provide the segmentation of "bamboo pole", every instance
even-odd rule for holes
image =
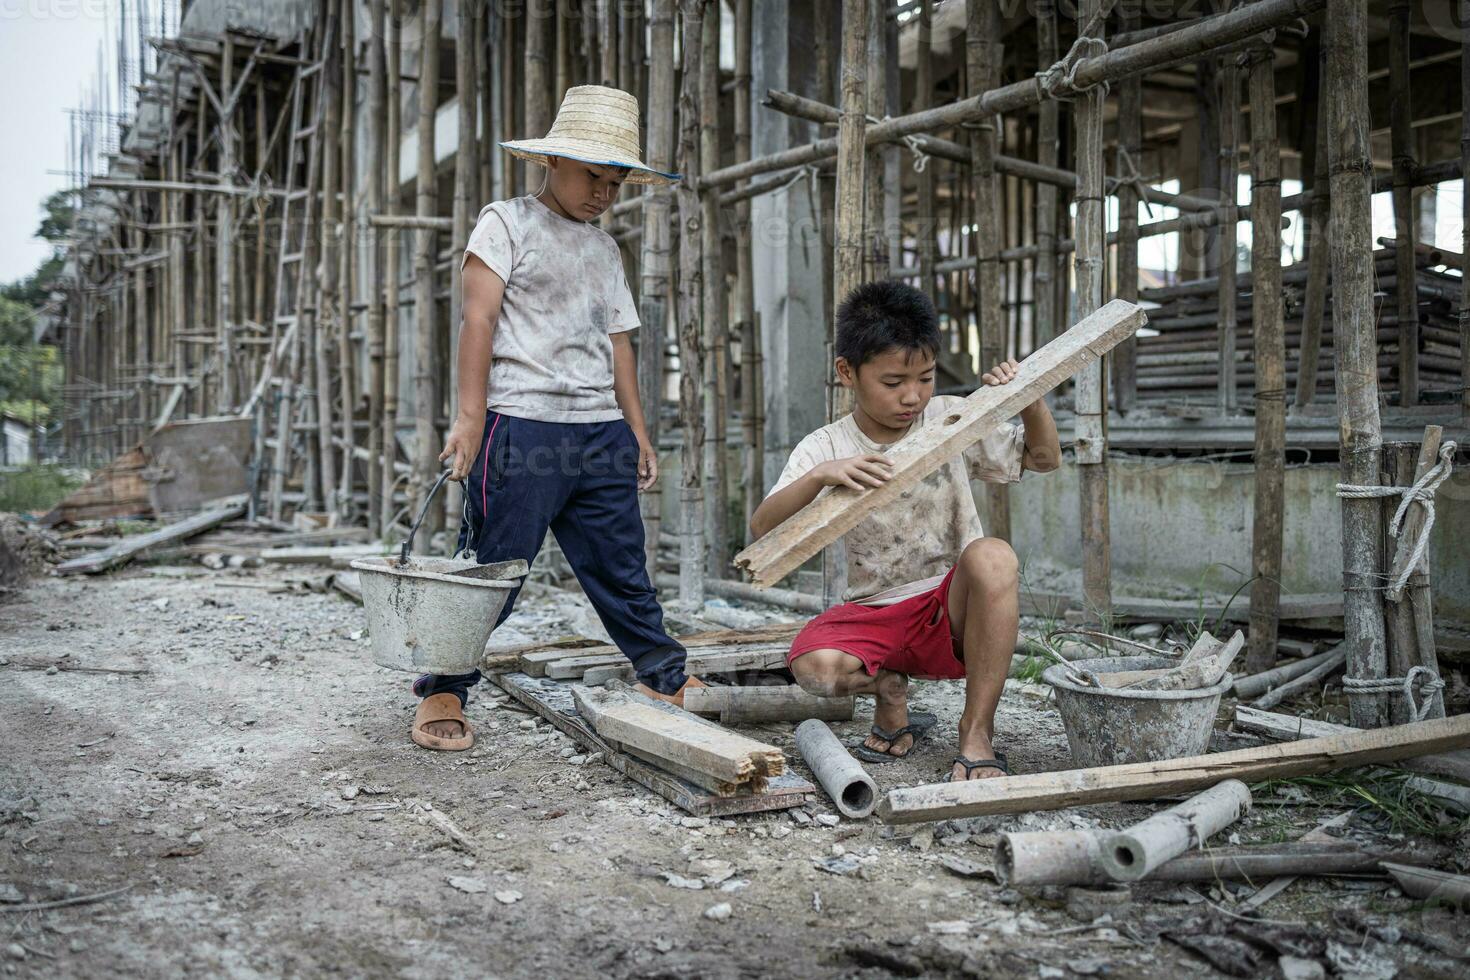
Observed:
[[[872,144],[865,147],[866,160],[864,174],[864,236],[865,240],[863,281],[872,281],[890,274],[891,259],[886,231],[885,178],[885,148],[880,144]],[[864,92],[868,119],[878,119],[888,115],[886,103],[886,0],[868,0],[864,7],[868,19],[865,56],[868,83]]]
[[[383,452],[373,460],[379,466],[382,491],[379,524],[380,533],[385,533],[394,519],[394,488],[398,479],[394,463],[397,458],[397,423],[399,394],[399,353],[402,336],[400,328],[400,234],[391,232],[386,235],[383,251],[384,325],[383,396],[381,415]],[[402,0],[387,0],[388,8],[386,43],[386,103],[384,121],[384,151],[386,186],[381,210],[389,215],[397,214],[400,204],[401,80]]]
[[[1298,411],[1310,405],[1316,393],[1327,291],[1330,256],[1330,244],[1327,237],[1329,204],[1328,149],[1328,113],[1318,108],[1315,130],[1316,143],[1313,154],[1313,179],[1308,204],[1303,210],[1306,227],[1308,274],[1299,347],[1299,360],[1294,406]],[[1319,59],[1326,53],[1319,45]]]
[[[529,138],[540,138],[550,129],[552,110],[550,102],[551,66],[548,60],[547,43],[550,30],[550,16],[554,15],[556,5],[552,3],[550,13],[545,4],[530,0],[525,9],[524,77],[522,81],[526,132]],[[538,181],[528,178],[528,190]],[[527,168],[524,172],[529,175],[533,172]]]
[[[1249,69],[1252,200],[1252,311],[1254,338],[1255,478],[1253,525],[1250,645],[1245,668],[1254,674],[1271,668],[1276,661],[1283,537],[1285,442],[1285,367],[1280,224],[1280,149],[1276,125],[1274,60],[1269,46],[1250,53]]]
[[[440,406],[435,277],[437,257],[437,233],[429,229],[415,232],[415,362],[414,366],[415,408],[414,510],[422,507],[438,473],[438,434],[435,426]],[[415,172],[416,213],[422,218],[437,214],[437,198],[434,142],[437,103],[442,0],[422,0],[419,17],[421,53],[418,77],[417,159]],[[435,507],[426,516],[423,529],[429,537],[443,527],[441,508]]]
[[[932,302],[938,301],[935,267],[938,256],[936,201],[936,167],[931,160],[916,176],[917,217],[915,224],[915,232],[920,280],[919,287]],[[934,97],[932,38],[932,0],[919,0],[915,78],[915,89],[912,112],[932,104]]]
[[[658,184],[646,189],[642,198],[643,230],[641,249],[639,376],[647,428],[651,444],[658,447],[664,387],[664,355],[671,286],[671,190]],[[674,0],[654,0],[649,19],[650,54],[647,129],[648,162],[654,169],[669,173],[673,168],[674,118]],[[641,498],[649,578],[657,578],[657,545],[661,526],[662,488],[658,482]]]
[[[325,54],[321,77],[326,99],[322,125],[322,206],[319,226],[309,230],[321,236],[321,261],[316,270],[317,309],[313,341],[317,450],[322,510],[337,513],[341,505],[338,495],[335,445],[333,441],[333,354],[340,351],[340,327],[343,309],[339,289],[341,143],[343,86],[341,36],[345,31],[340,30]],[[329,16],[344,27],[343,6],[353,0],[329,0]]]
[[[1389,628],[1388,668],[1392,676],[1406,676],[1412,668],[1420,665],[1438,675],[1439,666],[1435,644],[1428,550],[1409,574],[1402,593],[1396,598],[1390,591],[1387,615]],[[1420,444],[1395,444],[1386,449],[1390,480],[1396,485],[1411,486],[1437,464],[1443,433],[1441,426],[1428,425]],[[1412,545],[1424,528],[1426,513],[1422,502],[1410,505],[1397,537],[1389,539],[1394,546],[1389,563],[1390,581],[1396,581],[1407,566],[1412,553]],[[1390,705],[1392,718],[1398,723],[1414,720],[1402,698],[1394,698]],[[1441,691],[1432,695],[1428,717],[1444,717],[1444,699]]]
[[[700,173],[699,119],[700,101],[702,24],[709,0],[681,0],[683,57],[679,116],[678,167],[685,177],[676,188],[680,229],[680,255],[678,319],[681,374],[679,407],[682,432],[680,515],[681,519],[680,602],[685,609],[703,608],[705,555],[702,464],[705,435],[701,401],[702,381],[701,323],[702,275],[701,263],[702,214],[696,175]]]
[[[368,387],[369,457],[367,462],[368,492],[367,518],[370,536],[379,538],[383,530],[383,500],[386,484],[382,465],[388,421],[384,414],[385,378],[385,322],[383,284],[387,279],[383,265],[380,233],[372,229],[368,243],[367,276],[369,383]],[[384,48],[386,8],[385,0],[368,0],[370,23],[368,42],[368,102],[366,140],[367,160],[374,161],[384,158],[387,89],[385,52]],[[384,184],[396,180],[396,172],[386,176],[382,167],[370,166],[367,178],[365,207],[368,215],[376,215],[384,209]],[[373,227],[365,221],[364,228]]]
[[[1462,418],[1470,423],[1470,269],[1466,269],[1462,281],[1462,289],[1460,298],[1461,404]],[[1461,149],[1460,160],[1462,180],[1462,256],[1470,256],[1470,113],[1461,112]],[[1462,30],[1461,64],[1462,106],[1470,105],[1470,30]],[[1459,0],[1460,24],[1470,24],[1470,0]]]
[[[747,199],[737,204],[736,262],[736,299],[742,357],[740,379],[741,395],[744,544],[752,542],[749,520],[764,497],[762,406],[757,398],[757,378],[763,369],[761,342],[755,313],[751,216],[751,202]],[[749,160],[752,152],[752,52],[753,0],[736,0],[734,26],[735,79],[734,100],[734,149],[737,163]]]
[[[1221,220],[1218,241],[1218,352],[1219,374],[1217,390],[1217,406],[1221,415],[1233,414],[1237,408],[1236,345],[1237,303],[1236,264],[1238,171],[1237,158],[1240,139],[1240,94],[1239,77],[1234,55],[1226,54],[1217,74],[1219,85],[1219,180],[1221,196],[1226,212]],[[1252,197],[1252,216],[1254,220],[1256,202]],[[1223,0],[1227,9],[1231,0]]]
[[[1329,0],[1325,22],[1326,72],[1330,134],[1333,325],[1342,483],[1374,486],[1381,480],[1381,431],[1376,351],[1370,186],[1372,172],[1368,106],[1366,0]],[[1349,676],[1366,679],[1383,678],[1386,672],[1385,627],[1379,574],[1382,567],[1381,504],[1377,499],[1342,498],[1343,579]],[[1387,721],[1387,697],[1378,693],[1348,692],[1353,726],[1374,729]]]
[[[705,575],[710,578],[724,578],[729,567],[727,415],[728,411],[727,369],[729,338],[721,227],[717,190],[701,193],[701,268],[705,367],[703,473],[705,500]],[[719,82],[719,60],[721,25],[720,4],[706,10],[702,23],[699,95],[700,172],[718,167],[720,157]]]
[[[971,138],[971,172],[975,209],[975,272],[977,288],[976,318],[980,344],[980,371],[988,371],[1005,357],[1006,334],[1001,287],[1001,272],[999,254],[1004,234],[999,205],[994,159],[998,149],[998,132],[1004,118],[992,114],[979,120]],[[1002,57],[998,0],[966,0],[966,83],[969,96],[977,97],[997,85]],[[1008,485],[986,483],[987,518],[985,524],[986,535],[1010,541],[1011,535]]]
[[[1058,331],[1056,308],[1057,295],[1055,242],[1056,238],[1058,192],[1054,186],[1042,182],[1036,188],[1036,213],[1035,302],[1034,313],[1035,345],[1038,349],[1050,341]],[[1037,148],[1038,164],[1054,169],[1058,163],[1059,102],[1047,98],[1040,103],[1038,113]],[[1037,25],[1038,63],[1042,66],[1052,65],[1058,60],[1057,37],[1057,13],[1055,0],[1039,0],[1036,13]]]
[[[234,203],[231,195],[220,195],[215,202],[215,262],[217,282],[214,314],[217,344],[216,357],[217,381],[215,411],[219,414],[229,414],[233,407],[233,301],[236,287],[235,276]],[[215,130],[218,142],[218,169],[220,184],[232,182],[237,165],[237,138],[232,97],[234,50],[231,35],[224,36],[220,65],[220,92],[225,101]]]
[[[339,303],[337,317],[337,345],[341,466],[336,508],[344,517],[355,514],[353,491],[355,468],[356,433],[354,424],[358,385],[356,352],[352,329],[356,295],[356,270],[358,258],[356,238],[356,211],[359,206],[357,194],[356,135],[357,36],[355,27],[357,0],[343,0],[341,171],[342,196],[339,251]]]
[[[1104,374],[1101,359],[1085,365],[1077,372],[1074,390],[1075,410],[1075,453],[1079,474],[1084,602],[1091,617],[1108,617],[1111,607],[1110,570],[1110,540],[1106,451]],[[1078,180],[1074,264],[1076,284],[1076,316],[1080,320],[1102,306],[1103,296],[1104,209],[1103,204],[1103,88],[1094,87],[1078,94],[1075,103],[1074,134]],[[1078,10],[1079,29],[1094,37],[1102,37],[1101,0],[1080,0]]]
[[[834,312],[845,296],[864,281],[865,229],[864,194],[868,161],[865,153],[867,121],[866,66],[869,25],[867,8],[870,0],[844,0],[842,10],[841,93],[841,116],[839,122],[834,230],[835,238],[832,307]],[[851,410],[851,396],[829,372],[829,422]],[[831,330],[835,338],[835,318]]]
[[[494,180],[496,143],[499,121],[496,111],[494,61],[492,54],[498,29],[500,13],[495,5],[476,5],[474,26],[475,38],[477,86],[481,132],[484,136],[485,151],[478,154],[479,172],[477,202],[489,202],[497,199]]]
[[[1117,191],[1119,213],[1118,242],[1116,254],[1117,298],[1138,302],[1138,210],[1140,197],[1135,184],[1120,180]],[[1117,123],[1117,171],[1119,178],[1138,173],[1142,152],[1142,81],[1140,77],[1131,77],[1122,82],[1119,92]],[[1114,403],[1121,416],[1135,408],[1137,396],[1137,339],[1130,336],[1116,348],[1111,359],[1113,369]],[[1139,9],[1137,5],[1125,4],[1122,9],[1124,31],[1139,27]]]
[[[1412,177],[1416,167],[1410,84],[1410,26],[1411,6],[1409,0],[1392,0],[1389,6],[1388,53],[1391,92],[1390,108],[1393,185],[1392,199],[1396,228],[1396,271],[1398,286],[1396,293],[1399,322],[1398,367],[1399,407],[1405,408],[1417,405],[1419,400],[1419,330],[1415,259],[1416,230],[1413,211]]]
[[[458,144],[455,161],[451,222],[452,249],[459,250],[469,240],[479,208],[475,196],[478,179],[479,141],[476,132],[476,109],[479,99],[476,87],[479,77],[474,46],[471,42],[474,32],[473,24],[482,5],[474,0],[458,0],[458,33],[455,47],[456,81],[458,112]],[[458,351],[463,324],[463,275],[460,260],[450,261],[449,324],[449,351]],[[462,509],[463,487],[459,482],[446,485],[445,510],[451,532],[457,534]],[[461,408],[457,404],[459,363],[457,356],[451,356],[447,391],[450,399],[447,416],[453,419]],[[527,14],[532,20],[546,21],[547,16],[536,11],[533,5],[528,7]]]

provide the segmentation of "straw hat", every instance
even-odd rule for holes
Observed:
[[[544,138],[500,142],[501,146],[517,157],[545,167],[547,156],[565,157],[594,164],[630,168],[625,182],[639,184],[665,184],[681,179],[679,174],[656,171],[641,160],[639,148],[639,106],[635,96],[617,89],[595,85],[574,86],[567,90],[551,129]]]

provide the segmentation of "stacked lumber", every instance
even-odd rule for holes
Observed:
[[[767,670],[783,668],[791,641],[804,623],[789,623],[753,630],[718,630],[678,637],[688,652],[686,671],[699,674],[747,670]],[[542,644],[510,655],[506,652],[488,653],[483,668],[490,669],[513,667],[530,676],[579,681],[588,686],[602,685],[611,680],[633,680],[632,665],[616,646],[607,644],[572,647]]]
[[[785,758],[780,749],[728,730],[689,713],[660,704],[620,684],[601,689],[575,685],[571,690],[579,713],[595,729],[598,735],[620,750],[650,762],[694,784],[719,793],[764,792],[768,780],[785,772]]]
[[[1158,333],[1137,338],[1138,400],[1212,402],[1219,380],[1218,278],[1210,277],[1141,291],[1141,299],[1161,304],[1149,312],[1149,327]],[[1420,253],[1416,282],[1418,295],[1420,384],[1423,391],[1455,391],[1460,387],[1460,330],[1456,315],[1461,280],[1432,269],[1446,258],[1435,252]],[[1399,338],[1394,248],[1376,250],[1378,372],[1384,394],[1397,391]],[[1286,383],[1288,398],[1295,389],[1299,372],[1307,274],[1306,263],[1300,263],[1282,270],[1285,307]],[[1237,278],[1236,379],[1240,404],[1249,404],[1255,387],[1250,275],[1244,273]],[[1334,381],[1332,300],[1330,286],[1323,317],[1316,390],[1323,399],[1331,399]]]

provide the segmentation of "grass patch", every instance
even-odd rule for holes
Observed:
[[[1470,818],[1455,818],[1430,797],[1408,786],[1409,774],[1395,770],[1375,770],[1355,769],[1337,773],[1272,780],[1252,785],[1252,793],[1269,794],[1282,785],[1299,787],[1311,795],[1313,803],[1325,806],[1344,806],[1367,809],[1382,815],[1394,832],[1435,837],[1455,836],[1470,830]]]
[[[0,511],[15,512],[45,511],[50,509],[85,481],[74,471],[53,465],[30,465],[13,469],[0,470]]]

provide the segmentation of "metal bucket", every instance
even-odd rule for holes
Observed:
[[[463,674],[475,670],[509,594],[527,572],[527,563],[521,560],[482,565],[473,561],[412,556],[367,558],[351,561],[351,567],[359,572],[364,611],[367,615],[373,661],[385,667],[422,673]]]
[[[1228,673],[1213,687],[1195,690],[1159,691],[1097,688],[1077,684],[1067,678],[1069,667],[1057,663],[1044,671],[1042,679],[1053,687],[1075,767],[1088,767],[1172,759],[1205,753],[1222,697],[1234,681]],[[1071,668],[1100,673],[1176,666],[1177,661],[1161,657],[1138,656],[1071,661]]]

